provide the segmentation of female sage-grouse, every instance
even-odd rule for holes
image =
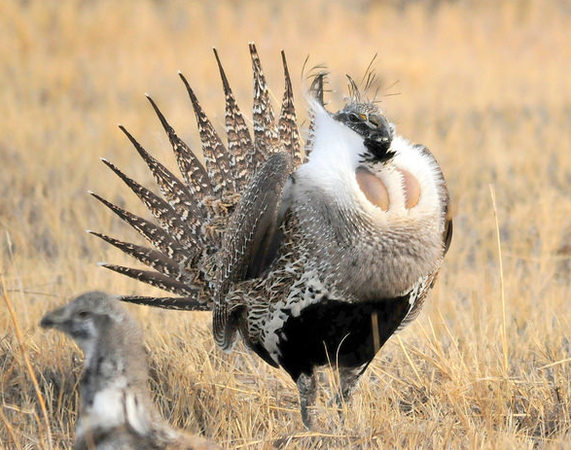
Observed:
[[[127,449],[148,450],[166,449],[177,450],[214,450],[220,448],[200,437],[191,435],[175,429],[165,422],[154,405],[148,382],[148,371],[141,327],[122,305],[106,293],[94,291],[82,294],[67,304],[48,313],[42,319],[40,325],[45,328],[58,329],[73,338],[84,354],[84,369],[79,382],[79,411],[73,448],[77,450],[123,450]]]
[[[230,350],[238,332],[248,347],[274,367],[282,366],[291,376],[299,389],[302,420],[308,428],[311,424],[308,408],[315,401],[316,385],[314,369],[335,360],[340,374],[341,387],[337,400],[348,399],[359,378],[382,345],[396,331],[412,320],[418,313],[436,277],[452,236],[452,223],[447,218],[448,193],[441,169],[432,154],[423,146],[413,145],[397,134],[375,102],[364,101],[354,85],[348,103],[337,113],[326,111],[323,101],[323,73],[316,76],[311,86],[309,100],[311,121],[304,153],[300,143],[289,74],[282,51],[285,87],[279,118],[275,119],[268,89],[255,46],[250,44],[254,81],[253,138],[233,94],[215,50],[225,96],[226,146],[218,135],[185,78],[181,75],[195,112],[205,165],[177,135],[152,99],[148,98],[169,138],[182,175],[181,180],[150,155],[123,127],[119,126],[148,165],[162,193],[161,197],[134,181],[107,160],[103,160],[141,199],[156,219],[156,223],[134,215],[95,194],[91,194],[137,230],[154,248],[124,242],[100,233],[91,232],[152,268],[143,270],[108,264],[102,266],[173,293],[177,297],[122,296],[123,301],[181,310],[212,310],[214,339],[221,348]]]

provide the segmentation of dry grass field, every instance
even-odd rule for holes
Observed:
[[[299,415],[296,388],[285,372],[273,369],[239,345],[230,356],[217,350],[210,333],[210,315],[130,307],[144,327],[156,402],[170,422],[229,448],[349,448],[565,448],[571,446],[571,45],[571,4],[559,0],[437,1],[221,1],[0,1],[0,270],[3,298],[0,302],[0,448],[66,448],[71,444],[77,407],[76,389],[82,356],[74,344],[59,333],[42,331],[37,324],[46,311],[89,289],[104,289],[115,294],[146,293],[148,287],[95,266],[96,261],[130,262],[117,251],[84,232],[88,228],[137,241],[134,233],[86,194],[89,188],[144,215],[144,207],[98,159],[104,155],[136,179],[152,187],[152,177],[115,124],[122,123],[157,157],[175,167],[168,141],[142,93],[150,92],[181,136],[196,147],[197,140],[193,112],[176,70],[185,73],[216,125],[223,124],[223,98],[211,46],[217,47],[244,112],[251,104],[251,77],[247,42],[255,41],[276,100],[283,90],[279,49],[286,50],[300,114],[305,116],[303,62],[309,54],[309,66],[325,63],[331,72],[331,104],[337,106],[345,94],[345,72],[359,80],[376,52],[376,70],[382,82],[382,106],[401,134],[432,149],[446,174],[453,199],[456,233],[437,285],[418,320],[385,345],[365,375],[341,422],[336,409],[328,406],[328,394],[336,384],[335,374],[325,370],[318,404],[320,432],[304,432]]]

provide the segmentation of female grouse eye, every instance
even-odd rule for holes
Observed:
[[[78,316],[78,317],[82,319],[87,319],[85,318],[89,317],[89,312],[87,311],[81,311],[77,314]]]

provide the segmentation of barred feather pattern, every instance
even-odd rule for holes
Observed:
[[[254,84],[253,121],[252,135],[239,108],[216,50],[214,54],[220,74],[225,100],[225,131],[227,138],[227,147],[210,121],[186,78],[179,74],[189,96],[195,114],[205,165],[193,151],[177,134],[153,99],[146,95],[169,140],[180,171],[180,177],[174,174],[155,158],[121,125],[119,127],[148,167],[160,191],[160,196],[128,176],[107,159],[101,159],[139,198],[156,222],[146,219],[126,210],[94,193],[90,194],[138,232],[149,243],[150,247],[125,241],[94,231],[89,232],[153,270],[145,270],[106,263],[99,263],[105,268],[175,294],[181,297],[123,296],[123,300],[173,309],[194,310],[212,309],[216,292],[219,298],[228,289],[228,285],[244,274],[234,273],[236,265],[230,264],[222,272],[217,269],[229,262],[224,259],[231,253],[220,251],[235,210],[245,189],[268,157],[279,149],[290,155],[297,166],[303,159],[296,119],[291,82],[285,56],[282,51],[285,87],[277,127],[268,88],[255,45],[250,44]],[[238,255],[244,246],[236,242]],[[266,210],[261,208],[260,219]],[[234,222],[242,220],[235,217]]]
[[[446,217],[447,193],[444,178],[429,150],[415,147],[395,132],[378,107],[372,102],[360,103],[356,85],[350,78],[352,99],[341,112],[333,114],[323,108],[324,72],[317,74],[309,91],[313,97],[309,135],[304,156],[299,138],[290,75],[282,52],[285,86],[278,123],[273,113],[270,95],[255,44],[249,44],[254,79],[253,138],[238,107],[216,51],[215,56],[220,73],[225,99],[226,148],[184,76],[180,75],[194,108],[206,166],[174,132],[153,100],[148,98],[169,138],[184,182],[168,171],[125,132],[150,169],[163,197],[144,187],[104,159],[104,163],[134,191],[158,223],[141,218],[96,195],[92,195],[140,233],[155,248],[148,248],[94,232],[91,233],[151,268],[146,270],[101,262],[103,267],[174,294],[170,297],[128,295],[120,298],[125,301],[171,309],[200,311],[213,310],[213,338],[222,349],[230,349],[239,332],[251,349],[272,366],[281,366],[292,376],[299,389],[302,421],[310,428],[308,408],[315,399],[315,367],[327,364],[334,353],[340,368],[340,398],[346,400],[366,367],[386,340],[415,317],[434,282],[451,237],[452,227]],[[359,180],[364,171],[385,187],[395,208],[385,210],[368,197]],[[422,195],[409,209],[405,182],[417,182]],[[379,159],[381,143],[394,150],[389,158]]]
[[[195,114],[202,146],[202,149],[208,172],[213,188],[215,194],[228,191],[235,192],[236,187],[232,176],[228,154],[219,136],[205,113],[192,89],[184,76],[181,75],[191,101]]]
[[[196,302],[194,296],[180,297],[159,297],[137,296],[126,296],[119,296],[119,300],[131,303],[145,305],[151,304],[155,307],[172,310],[191,311],[210,311],[212,306],[207,303]]]
[[[313,77],[313,79],[309,89],[310,97],[314,99],[319,105],[324,106],[324,81],[327,73],[322,71]],[[307,133],[305,148],[305,157],[309,156],[310,153],[313,146],[314,137],[315,123],[313,109],[310,109],[309,114],[309,127]]]
[[[107,207],[123,220],[131,226],[137,231],[153,246],[166,256],[183,265],[187,263],[190,259],[184,248],[170,236],[168,232],[151,222],[133,214],[106,200],[97,194],[90,192],[91,195]]]
[[[168,200],[170,205],[175,209],[179,218],[186,225],[201,244],[205,244],[199,231],[199,228],[202,222],[207,216],[200,204],[193,201],[193,195],[183,183],[163,165],[148,153],[121,124],[119,127],[132,143],[143,160],[144,160],[160,188],[162,195]],[[159,115],[160,112],[151,98],[147,97]]]
[[[294,104],[293,91],[285,55],[283,49],[281,53],[284,73],[285,86],[280,115],[278,123],[279,143],[282,148],[292,156],[294,167],[298,166],[304,162],[304,156],[301,145]]]
[[[237,191],[243,189],[246,185],[255,169],[254,167],[249,166],[249,152],[251,152],[252,144],[251,136],[245,120],[239,108],[216,50],[215,48],[214,53],[217,63],[222,81],[225,98],[225,122],[228,146],[229,159]]]
[[[172,237],[181,244],[186,251],[193,256],[197,253],[198,247],[197,241],[191,231],[187,229],[186,225],[178,215],[176,211],[164,200],[127,176],[113,164],[105,159],[101,159],[105,164],[122,179],[125,183],[141,200],[154,217],[159,221],[164,229],[169,230]]]
[[[119,265],[103,263],[100,263],[101,266],[134,279],[135,279],[172,293],[184,295],[196,295],[196,289],[188,285],[189,284],[179,282],[172,278],[155,271],[149,271],[131,268]]]
[[[184,281],[186,277],[183,270],[174,262],[160,252],[156,250],[135,244],[122,241],[103,234],[88,230],[89,233],[96,236],[127,254],[133,257],[142,263],[152,268],[165,275],[173,278],[179,281]]]
[[[254,79],[253,125],[254,131],[254,150],[251,154],[251,160],[250,167],[258,168],[265,159],[268,153],[274,151],[278,146],[278,133],[276,128],[274,115],[269,92],[260,60],[255,44],[249,43]]]
[[[207,196],[214,195],[214,190],[210,180],[210,176],[198,158],[184,141],[180,139],[174,130],[166,120],[164,116],[153,101],[150,101],[169,139],[183,178],[187,186],[194,196],[197,201],[198,206],[202,205],[201,201]],[[186,85],[187,82],[183,75],[178,74]]]

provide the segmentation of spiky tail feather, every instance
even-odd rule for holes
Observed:
[[[182,178],[178,177],[148,153],[123,126],[119,126],[149,168],[161,192],[161,197],[136,182],[108,160],[102,160],[140,199],[158,223],[152,222],[131,213],[94,193],[90,193],[143,236],[153,248],[122,241],[97,232],[88,231],[154,270],[145,270],[104,263],[101,266],[180,296],[176,297],[159,297],[130,295],[118,297],[123,301],[172,309],[201,311],[212,309],[212,277],[216,270],[214,266],[222,238],[240,194],[269,155],[278,150],[289,153],[296,166],[305,160],[297,127],[291,82],[284,52],[282,51],[285,86],[280,115],[276,124],[266,81],[255,45],[251,43],[249,47],[252,62],[254,86],[253,121],[253,139],[237,104],[216,50],[214,54],[220,73],[225,99],[225,123],[227,147],[222,141],[203,109],[196,95],[185,77],[179,73],[187,91],[196,117],[205,166],[189,146],[179,138],[151,97],[147,97],[170,141]]]
[[[152,306],[166,309],[170,309],[190,311],[211,311],[212,308],[208,305],[197,301],[191,297],[157,297],[135,296],[119,296],[119,300],[131,303]]]

